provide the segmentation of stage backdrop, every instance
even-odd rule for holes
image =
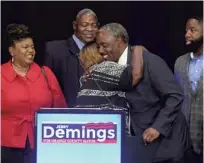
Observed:
[[[2,34],[4,34],[6,25],[10,23],[25,23],[31,27],[35,35],[37,52],[36,61],[39,63],[43,63],[44,53],[44,42],[50,40],[61,39],[65,39],[73,34],[72,23],[78,11],[84,8],[89,8],[95,11],[98,16],[101,25],[112,22],[118,22],[125,26],[128,31],[130,38],[130,44],[140,44],[145,46],[150,51],[157,54],[165,59],[165,60],[172,69],[177,57],[185,53],[184,39],[185,25],[187,18],[193,15],[202,15],[203,9],[203,2],[199,1],[195,2],[185,1],[178,2],[174,1],[170,2],[145,2],[133,1],[125,2],[91,1],[59,2],[18,2],[8,2],[1,2],[2,24]],[[8,52],[5,39],[3,38],[1,43],[2,51],[2,64],[9,59]]]

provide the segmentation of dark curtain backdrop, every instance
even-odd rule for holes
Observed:
[[[23,23],[29,25],[33,32],[35,39],[37,51],[36,60],[37,63],[42,64],[44,56],[44,42],[51,40],[65,39],[73,34],[72,23],[78,11],[84,8],[89,8],[95,11],[99,19],[101,25],[112,22],[117,22],[122,24],[127,30],[129,34],[131,44],[133,45],[138,44],[143,45],[150,51],[162,57],[170,67],[173,70],[174,63],[177,57],[185,53],[184,37],[186,20],[191,16],[197,15],[202,16],[203,14],[203,1],[196,1],[178,2],[174,1],[170,2],[154,1],[156,2],[148,1],[141,2],[139,1],[127,1],[123,2],[111,1],[113,2],[105,1],[77,1],[73,2],[69,1],[55,2],[48,1],[40,2],[26,2],[24,1],[18,2],[5,1],[1,3],[2,28],[1,57],[2,64],[9,60],[8,48],[5,37],[5,28],[10,23]]]

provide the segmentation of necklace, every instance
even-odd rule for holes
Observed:
[[[16,66],[16,65],[12,63],[13,68],[18,72],[21,72],[25,75],[28,71],[29,67],[27,68],[23,68],[19,66]]]

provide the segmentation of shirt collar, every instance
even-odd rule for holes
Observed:
[[[124,51],[120,57],[118,61],[118,64],[125,65],[127,64],[128,50],[128,46],[127,46]]]
[[[80,50],[84,47],[85,44],[73,34],[72,37]]]
[[[21,76],[19,75],[14,71],[11,61],[10,61],[6,63],[1,66],[1,68],[2,76],[6,78],[8,81],[13,82],[16,78],[17,76]],[[41,68],[34,62],[35,63],[32,63],[26,75],[27,79],[32,80],[30,81],[35,81],[39,76],[41,72]]]
[[[202,53],[199,57],[195,57],[192,51],[190,54],[190,58],[193,59],[202,59],[203,58],[203,54]]]

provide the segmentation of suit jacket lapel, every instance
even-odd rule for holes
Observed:
[[[78,60],[80,50],[72,37],[68,39],[67,42],[67,46],[70,52],[70,54],[71,54],[75,57],[77,58],[78,64],[78,72],[77,70],[78,73],[79,78],[84,72],[84,70],[81,66],[79,62],[79,58]]]
[[[67,41],[67,45],[72,54],[75,55],[79,56],[79,54],[80,50],[72,37],[70,37]]]
[[[189,71],[190,57],[190,53],[189,53],[186,58],[183,69],[184,71],[185,79],[187,82],[189,91],[191,94],[192,95],[196,94],[195,93],[192,89],[192,88],[189,78],[188,73],[189,75]]]
[[[132,56],[131,46],[128,46],[128,50],[127,59],[127,64],[131,65],[129,64],[131,64]]]

